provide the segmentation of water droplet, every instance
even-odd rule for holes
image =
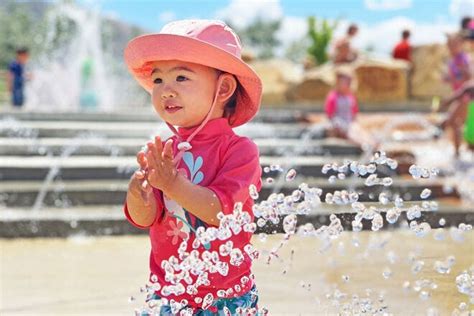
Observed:
[[[204,298],[202,302],[202,308],[203,310],[207,310],[212,304],[214,299],[213,295],[210,293],[208,293]]]
[[[410,286],[410,282],[408,281],[404,281],[403,285],[402,286],[404,290],[409,290]]]
[[[396,208],[391,208],[393,209],[389,209],[386,214],[386,219],[388,223],[392,224],[396,223],[398,219],[401,212],[400,210]]]
[[[287,173],[285,179],[286,181],[290,181],[294,180],[297,174],[298,173],[294,170],[296,169],[290,169]]]
[[[386,177],[382,179],[382,184],[385,186],[390,186],[394,183],[393,182],[392,178],[388,177]]]
[[[270,164],[270,170],[273,171],[282,171],[282,169],[280,165],[276,164],[272,164],[271,166]]]
[[[444,226],[446,224],[446,220],[444,218],[440,218],[439,223],[440,226]]]
[[[270,177],[266,178],[266,183],[269,184],[273,184],[274,183],[274,179]]]
[[[420,197],[420,198],[424,199],[428,198],[431,194],[431,190],[427,188],[426,188],[421,192]]]
[[[424,261],[418,260],[416,261],[415,261],[411,268],[412,273],[415,274],[416,274],[421,271],[424,265]]]
[[[356,220],[352,221],[352,228],[354,232],[360,232],[362,230],[363,226],[361,221],[354,221]]]
[[[385,268],[382,273],[383,277],[386,279],[390,278],[392,276],[392,272],[390,268]]]
[[[350,281],[350,277],[347,275],[342,275],[342,277],[341,277],[343,282],[346,283],[348,283]]]
[[[366,169],[368,173],[372,173],[371,174],[376,172],[376,165],[374,164],[370,164],[368,165],[367,165]]]
[[[365,183],[366,186],[371,186],[375,185],[379,183],[379,179],[378,179],[376,174],[371,174],[370,176],[366,178]]]
[[[427,291],[421,291],[419,295],[420,299],[425,300],[429,299],[431,297],[431,293]]]
[[[249,192],[250,196],[253,200],[257,200],[259,197],[258,190],[257,192],[257,187],[255,185],[251,184],[249,187]]]
[[[381,192],[383,193],[380,193],[379,198],[379,202],[384,205],[387,205],[389,203],[389,199],[386,193],[385,192]]]
[[[329,177],[328,180],[329,183],[334,183],[336,181],[336,177],[337,176],[333,175]]]
[[[388,158],[386,162],[389,167],[393,170],[395,170],[398,166],[398,162],[396,160],[389,158]]]

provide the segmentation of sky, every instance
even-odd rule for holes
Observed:
[[[412,43],[416,45],[431,43],[440,43],[445,41],[445,33],[455,31],[459,26],[460,17],[467,15],[474,16],[474,0],[311,0],[187,0],[146,0],[99,0],[99,5],[102,12],[107,15],[142,27],[150,32],[158,32],[164,24],[172,20],[193,18],[216,19],[228,20],[238,27],[244,27],[258,17],[268,20],[281,19],[283,23],[281,28],[277,35],[284,46],[305,36],[307,29],[306,17],[310,15],[331,20],[339,20],[338,26],[335,33],[335,37],[341,36],[349,23],[353,22],[359,25],[360,32],[354,40],[354,45],[361,50],[369,47],[382,54],[387,54],[398,40],[402,29],[407,28],[412,31]],[[97,3],[97,1],[83,0],[84,3]]]

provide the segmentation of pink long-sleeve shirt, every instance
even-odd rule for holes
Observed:
[[[210,120],[191,142],[192,148],[184,154],[178,166],[179,172],[184,172],[193,183],[207,188],[215,193],[219,200],[224,214],[232,214],[235,203],[239,202],[243,203],[243,210],[250,214],[253,222],[254,216],[252,211],[253,201],[249,195],[249,186],[253,184],[260,190],[261,186],[261,171],[258,148],[250,139],[236,135],[225,118]],[[125,202],[124,211],[129,222],[142,229],[148,229],[151,242],[150,267],[151,273],[157,276],[159,282],[162,286],[171,284],[165,280],[165,272],[161,266],[161,262],[168,259],[172,256],[178,257],[178,247],[185,238],[189,238],[187,252],[194,250],[191,246],[195,237],[194,230],[201,226],[208,227],[208,225],[173,201],[167,199],[160,190],[154,189],[158,202],[156,219],[150,227],[143,227],[135,223],[130,216]],[[218,239],[210,243],[210,252],[219,251],[219,246],[231,239],[234,248],[239,248],[244,256],[244,262],[237,267],[229,263],[229,256],[220,256],[220,260],[229,264],[229,270],[227,276],[223,276],[219,273],[209,273],[209,285],[202,285],[198,287],[198,294],[192,295],[185,293],[178,297],[171,295],[165,298],[179,300],[186,299],[192,307],[201,307],[193,300],[197,297],[203,298],[210,292],[216,299],[218,290],[234,289],[232,296],[240,296],[249,291],[253,285],[251,274],[251,259],[244,250],[244,246],[250,243],[251,233],[242,231],[238,235],[232,234],[230,239],[222,241]],[[177,136],[172,137],[174,146],[173,150],[176,155],[178,151],[176,147],[180,140],[185,140],[195,129],[178,128],[179,140]],[[247,277],[251,281],[242,284],[242,277]],[[197,250],[201,253],[206,250],[202,245]],[[177,215],[185,222],[172,215]],[[163,293],[156,294],[163,297]],[[183,282],[184,287],[188,285]]]

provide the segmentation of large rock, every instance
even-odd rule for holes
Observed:
[[[285,59],[272,59],[268,60],[261,60],[251,63],[252,68],[255,70],[262,80],[263,84],[262,106],[279,106],[286,105],[288,102],[287,94],[289,86],[297,82],[301,81],[302,73],[302,66]]]
[[[413,50],[412,57],[414,69],[411,79],[411,96],[415,98],[428,99],[437,96],[446,97],[451,91],[450,85],[443,81],[443,75],[446,63],[449,58],[449,52],[445,45],[438,44],[415,47]]]
[[[288,99],[292,102],[302,103],[307,102],[324,100],[326,96],[333,86],[335,79],[334,70],[332,64],[326,64],[319,67],[312,68],[305,73],[301,81],[294,84],[288,89]]]
[[[354,77],[354,91],[360,101],[369,103],[373,102],[375,103],[391,101],[403,101],[407,100],[408,94],[408,83],[407,78],[408,64],[402,61],[392,60],[379,61],[375,60],[363,60],[353,63],[344,65],[344,67],[353,69]],[[289,89],[288,97],[292,101],[297,102],[320,101],[324,100],[329,91],[334,87],[335,81],[335,71],[338,66],[328,63],[312,69],[306,72],[302,81],[296,84]]]
[[[389,59],[384,61],[370,60],[363,61],[357,64],[355,69],[357,85],[357,89],[356,94],[359,101],[368,103],[393,102],[406,101],[408,98],[408,72],[409,64],[403,61]]]

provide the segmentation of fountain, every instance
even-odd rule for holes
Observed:
[[[106,23],[98,7],[83,8],[72,3],[60,2],[51,6],[45,17],[47,31],[46,38],[43,44],[43,54],[30,62],[33,78],[26,86],[27,101],[24,108],[28,111],[57,112],[96,111],[108,112],[135,104],[137,99],[141,102],[145,101],[145,94],[139,90],[133,85],[122,62],[122,56],[118,55],[112,42],[118,40],[108,35],[106,44],[103,41]]]

